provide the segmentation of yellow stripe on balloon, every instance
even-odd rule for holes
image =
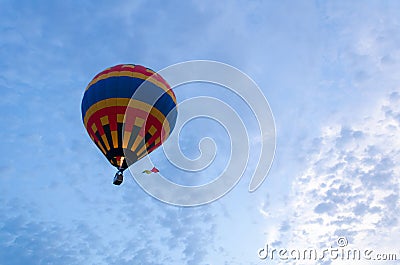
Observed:
[[[123,148],[126,149],[128,145],[131,134],[131,132],[127,131],[126,130],[123,134]]]
[[[131,148],[131,151],[135,151],[137,148],[139,144],[143,139],[143,137],[139,135],[138,135],[135,140]]]
[[[135,121],[135,125],[139,127],[142,127],[144,123],[144,119],[140,118],[141,117],[136,117]]]
[[[106,147],[107,151],[111,150],[110,149],[109,142],[108,144],[108,139],[107,139],[105,134],[104,133],[101,137]]]
[[[126,115],[122,114],[117,114],[117,123],[123,123],[124,121],[124,116]]]
[[[109,123],[109,121],[108,116],[104,116],[100,118],[102,126],[108,125]]]
[[[137,155],[138,159],[136,160],[140,160],[142,158],[147,154],[145,153],[139,156],[137,153]]]
[[[116,131],[111,131],[112,140],[114,148],[118,148],[119,144],[118,146],[118,132]]]
[[[94,132],[94,135],[97,131],[97,127],[95,123],[93,123],[91,127],[93,132]],[[86,128],[86,125],[85,126]]]
[[[142,158],[146,152],[145,152],[147,149],[147,143],[145,146],[144,144],[140,150],[138,150],[137,155],[138,153],[138,157]]]
[[[152,124],[151,126],[148,130],[148,132],[151,133],[149,134],[153,136],[157,130],[156,127],[155,128]]]

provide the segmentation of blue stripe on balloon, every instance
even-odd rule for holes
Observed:
[[[81,106],[82,110],[82,119],[84,119],[87,110],[94,104],[102,100],[110,98],[131,98],[137,89],[145,80],[137,78],[122,76],[117,77],[110,77],[99,81],[94,84],[87,90],[85,92]],[[153,106],[166,116],[176,105],[170,95],[166,93],[163,89],[150,82],[146,82],[144,85],[144,89],[140,91],[141,93],[135,94],[135,99],[142,101]],[[170,115],[172,120],[176,120],[176,108]]]

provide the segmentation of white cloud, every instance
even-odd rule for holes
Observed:
[[[358,123],[349,126],[333,125],[325,127],[319,140],[318,151],[311,155],[306,170],[293,181],[290,208],[294,210],[282,224],[290,225],[290,230],[282,232],[281,237],[288,236],[287,246],[325,247],[335,244],[337,237],[346,236],[350,245],[359,248],[372,248],[379,250],[400,248],[400,244],[397,239],[400,235],[400,226],[397,214],[400,210],[400,138],[400,98],[398,93],[394,92],[383,102],[377,104],[376,110],[372,115]]]
[[[389,91],[398,91],[400,81],[398,74],[399,64],[398,41],[399,37],[398,18],[391,13],[399,8],[393,5],[391,11],[383,12],[383,6],[367,7],[354,3],[343,5],[331,3],[321,7],[325,15],[324,50],[324,63],[321,69],[320,93],[326,96],[320,101],[328,108],[336,111],[327,116],[323,109],[322,114],[325,118],[320,135],[310,141],[307,149],[303,147],[300,151],[308,153],[304,158],[304,171],[294,179],[288,205],[288,215],[281,222],[281,247],[327,247],[334,245],[339,236],[346,236],[350,246],[361,248],[369,247],[378,250],[397,250],[400,246],[397,239],[400,234],[400,227],[397,214],[399,210],[400,182],[399,164],[400,160],[399,93]],[[338,260],[331,263],[337,264]]]

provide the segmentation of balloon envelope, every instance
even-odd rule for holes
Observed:
[[[176,103],[176,97],[167,82],[159,75],[150,69],[139,65],[125,64],[111,67],[97,74],[88,85],[83,96],[81,107],[83,123],[90,137],[112,165],[120,169],[125,169],[132,164],[157,148],[166,140],[175,126],[177,114]]]

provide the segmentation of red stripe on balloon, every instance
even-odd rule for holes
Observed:
[[[101,109],[93,113],[88,120],[87,125],[87,129],[89,133],[96,139],[97,139],[92,130],[92,125],[96,124],[97,129],[102,136],[104,132],[100,119],[101,117],[108,116],[111,131],[117,131],[117,114],[126,114],[125,118],[128,117],[125,121],[125,131],[131,132],[134,124],[137,117],[146,120],[146,127],[141,129],[139,133],[143,138],[146,132],[150,129],[152,124],[157,130],[155,135],[159,136],[163,135],[162,143],[165,139],[165,130],[160,121],[153,115],[149,114],[145,111],[135,108],[123,106],[114,106]]]
[[[143,66],[139,65],[116,65],[105,70],[96,75],[93,79],[100,77],[102,75],[108,74],[112,72],[118,72],[122,71],[137,72],[145,75],[148,77],[152,75],[153,75],[153,73],[149,71],[147,71],[147,68]]]

